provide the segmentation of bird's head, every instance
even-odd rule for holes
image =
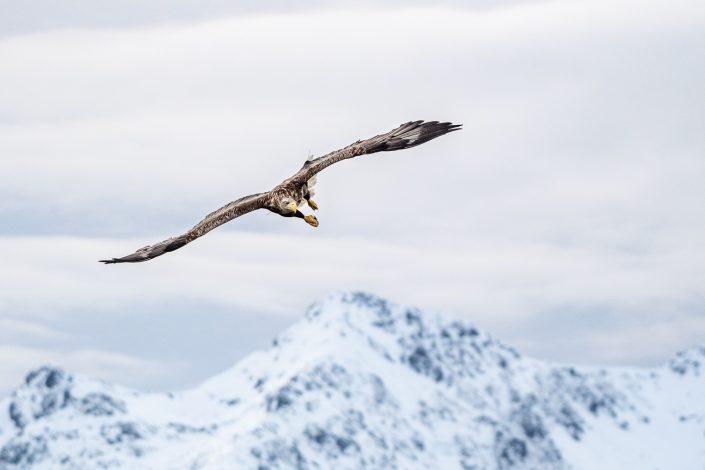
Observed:
[[[296,201],[289,197],[287,197],[282,199],[281,203],[281,207],[283,211],[290,213],[296,213],[298,209],[298,205]]]

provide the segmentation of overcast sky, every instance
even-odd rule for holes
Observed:
[[[661,364],[678,350],[705,342],[705,8],[701,0],[499,2],[385,3],[263,2],[56,2],[0,2],[0,392],[18,384],[28,369],[47,362],[134,387],[160,390],[185,388],[227,367],[298,319],[309,304],[335,290],[364,290],[428,310],[448,312],[472,322],[526,354],[555,361],[643,366]],[[414,149],[358,159],[331,167],[318,177],[319,228],[262,212],[236,220],[177,252],[145,264],[102,266],[96,260],[119,255],[184,231],[226,201],[270,188],[299,167],[309,153],[319,155],[416,119],[462,122],[465,129]]]

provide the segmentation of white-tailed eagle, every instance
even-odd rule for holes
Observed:
[[[305,202],[315,211],[318,207],[312,199],[317,173],[336,162],[362,155],[411,148],[453,131],[461,129],[461,125],[448,123],[415,121],[406,123],[391,131],[366,140],[358,141],[344,148],[315,159],[309,159],[298,172],[278,185],[270,191],[251,195],[236,200],[211,213],[186,233],[140,249],[133,253],[123,257],[99,261],[107,264],[131,262],[143,262],[178,249],[200,237],[217,227],[254,210],[265,209],[285,217],[294,217],[301,218],[314,228],[318,226],[318,219],[312,215],[304,215],[299,209]]]

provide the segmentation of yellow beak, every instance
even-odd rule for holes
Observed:
[[[291,211],[293,213],[294,213],[298,210],[298,206],[296,202],[292,202],[287,206]]]

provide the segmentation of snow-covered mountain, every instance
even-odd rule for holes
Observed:
[[[38,468],[43,469],[375,469],[705,469],[705,347],[681,353],[659,369],[573,367],[551,364],[525,357],[463,321],[396,305],[364,293],[341,293],[312,306],[301,321],[275,339],[269,350],[252,354],[232,368],[189,391],[177,393],[145,393],[70,374],[47,366],[28,373],[25,383],[0,402],[0,469]]]

